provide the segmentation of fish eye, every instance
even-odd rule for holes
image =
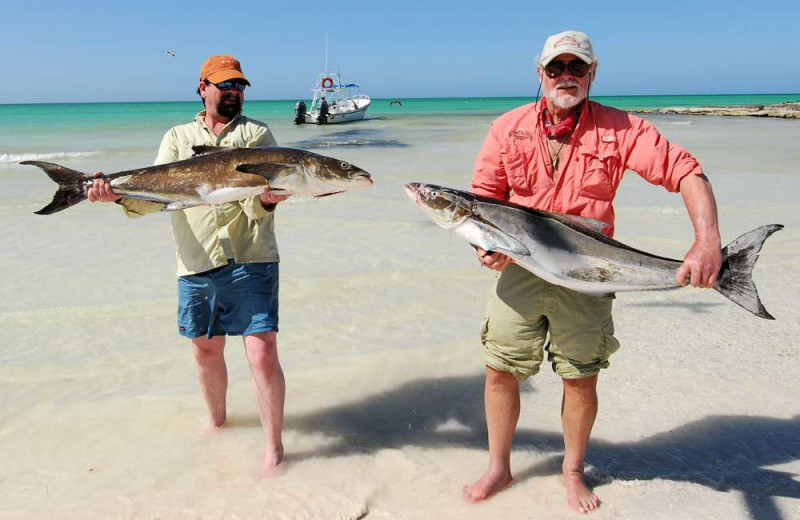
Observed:
[[[346,162],[342,161],[341,163],[340,161],[340,167],[345,170],[350,168],[350,165]]]

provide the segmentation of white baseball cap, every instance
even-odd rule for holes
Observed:
[[[597,61],[591,42],[586,34],[582,32],[572,30],[568,30],[551,36],[547,38],[543,48],[540,60],[540,65],[545,66],[549,63],[556,57],[562,54],[571,54],[581,59],[590,65]]]

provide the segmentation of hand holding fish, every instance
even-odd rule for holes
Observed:
[[[714,288],[722,262],[719,242],[711,243],[697,239],[686,255],[675,276],[677,282],[683,287],[691,283],[692,286],[698,288]]]
[[[495,252],[488,252],[481,248],[476,246],[477,255],[479,260],[484,266],[499,272],[503,271],[512,262],[511,258],[501,253]]]
[[[267,190],[263,192],[260,196],[260,200],[262,205],[275,204],[282,202],[288,199],[292,194],[280,194],[276,192]]]
[[[116,194],[106,180],[102,178],[103,176],[102,172],[95,172],[94,176],[96,177],[92,185],[87,188],[86,196],[90,202],[115,202],[122,198],[121,196]]]
[[[684,287],[690,283],[693,287],[708,288],[714,288],[717,280],[722,262],[721,242],[717,220],[717,210],[711,187],[706,175],[689,175],[681,181],[680,190],[695,232],[695,241],[675,275],[676,280],[680,286]]]

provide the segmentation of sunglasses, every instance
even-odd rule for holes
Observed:
[[[580,78],[585,76],[589,71],[590,65],[578,58],[567,63],[560,61],[552,61],[544,67],[545,72],[549,78],[554,79],[560,77],[567,70],[572,76]]]
[[[246,83],[240,80],[231,80],[225,81],[218,83],[210,83],[207,79],[205,84],[213,84],[217,89],[226,91],[234,88],[240,92],[244,91],[248,85]]]

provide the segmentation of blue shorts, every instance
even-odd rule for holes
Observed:
[[[190,338],[219,336],[224,335],[251,335],[257,333],[278,331],[278,303],[279,275],[278,262],[239,264],[230,259],[228,265],[198,274],[178,277],[178,328],[181,335]]]

